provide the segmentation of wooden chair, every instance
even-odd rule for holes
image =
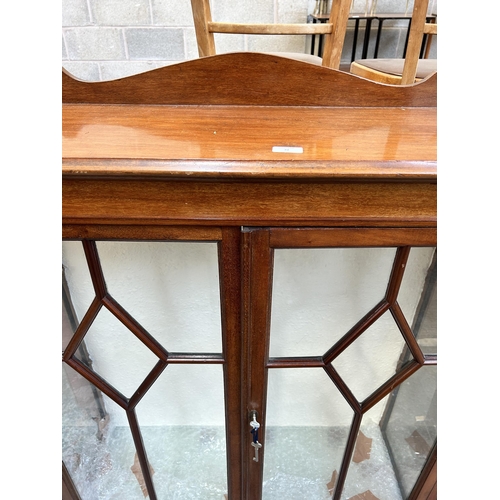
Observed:
[[[211,12],[209,0],[191,0],[195,28],[199,53],[200,57],[216,55],[216,50],[214,38],[214,33],[249,34],[272,35],[297,35],[318,34],[324,36],[324,48],[322,57],[302,53],[280,52],[275,52],[272,54],[304,61],[332,68],[339,69],[341,56],[350,8],[352,0],[334,0],[328,23],[280,24],[242,24],[226,22],[213,22]]]
[[[437,35],[437,23],[430,23],[426,22],[428,6],[429,0],[415,0],[410,29],[405,59],[368,59],[356,60],[350,64],[350,72],[356,75],[361,76],[374,81],[391,84],[412,84],[423,79],[437,71],[437,59],[419,59],[424,35]]]

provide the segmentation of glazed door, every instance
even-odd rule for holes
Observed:
[[[338,499],[392,500],[428,498],[428,475],[435,470],[436,446],[436,349],[435,282],[436,230],[424,229],[340,229],[247,229],[244,233],[244,251],[246,322],[245,339],[248,370],[246,392],[247,439],[244,443],[247,468],[246,498],[269,500]]]
[[[205,499],[241,498],[240,285],[240,229],[215,229],[145,227],[133,229],[123,226],[118,228],[86,227],[87,240],[63,242],[63,270],[67,286],[63,287],[63,326],[71,330],[63,347],[63,463],[64,495],[85,500],[120,499]]]
[[[297,229],[183,228],[86,227],[86,238],[63,242],[63,326],[67,333],[63,342],[63,471],[68,499],[203,499],[234,500],[419,499],[428,491],[436,456],[436,418],[435,229]]]

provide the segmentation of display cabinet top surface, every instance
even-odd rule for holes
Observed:
[[[209,57],[181,63],[119,80],[90,83],[79,81],[63,73],[62,143],[63,155],[63,175],[120,175],[294,177],[344,176],[435,179],[436,173],[437,143],[436,76],[418,84],[407,86],[382,85],[342,72],[276,56],[250,53]]]

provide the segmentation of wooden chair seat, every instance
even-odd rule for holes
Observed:
[[[305,53],[285,52],[266,52],[266,54],[277,56],[284,57],[317,65],[321,66],[323,59],[317,56]]]
[[[429,0],[414,0],[414,4],[409,32],[405,58],[381,59],[360,59],[351,63],[350,72],[356,75],[381,83],[407,85],[412,84],[425,78],[437,71],[437,59],[419,59],[425,35],[437,36],[437,23],[427,23],[427,13],[429,5]]]
[[[382,81],[385,77],[386,81],[382,83],[399,84],[402,77],[405,59],[396,59],[390,58],[388,59],[365,59],[351,63],[350,72],[356,75],[371,79],[376,71],[379,75],[378,81]],[[420,59],[417,64],[415,79],[419,81],[429,76],[437,71],[437,59]]]

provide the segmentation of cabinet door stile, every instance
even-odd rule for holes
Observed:
[[[272,279],[273,252],[269,245],[269,230],[255,230],[244,234],[246,243],[244,255],[245,267],[248,274],[245,279],[248,286],[246,297],[247,302],[244,306],[248,314],[246,346],[248,363],[247,380],[247,405],[244,411],[243,420],[246,424],[246,428],[244,444],[244,463],[246,464],[247,494],[248,499],[260,499],[262,494],[263,466],[265,454],[265,410],[267,391],[267,370],[266,366],[269,354],[269,340],[270,306]],[[250,411],[257,411],[256,417],[261,426],[258,433],[259,441],[263,446],[258,453],[259,462],[254,461],[255,451],[251,445],[252,437],[250,424],[251,416]]]
[[[241,394],[241,355],[242,351],[241,336],[241,290],[240,281],[241,269],[240,228],[224,228],[222,232],[222,239],[219,244],[219,269],[221,296],[222,336],[223,356],[225,360],[224,367],[224,388],[225,398],[227,455],[228,499],[242,499],[242,458],[241,449],[242,445]]]

